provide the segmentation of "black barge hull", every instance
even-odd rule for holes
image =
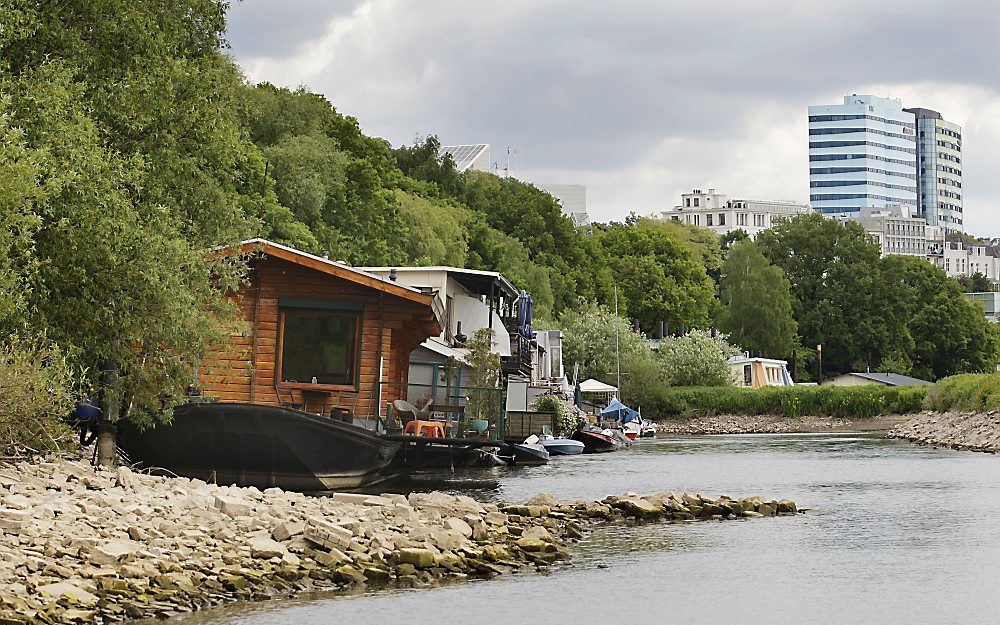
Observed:
[[[175,408],[172,422],[141,432],[133,428],[119,430],[118,444],[132,462],[139,462],[146,468],[162,468],[182,476],[223,484],[303,491],[355,488],[379,481],[400,447],[399,442],[389,440],[365,428],[296,410],[269,406],[235,403],[200,403],[183,405]]]

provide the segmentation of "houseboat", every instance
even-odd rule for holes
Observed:
[[[197,396],[175,409],[172,422],[147,430],[127,429],[119,433],[119,446],[131,461],[218,483],[310,490],[357,487],[380,479],[403,443],[381,433],[392,427],[389,406],[396,400],[405,400],[411,350],[442,331],[444,310],[433,290],[416,288],[263,239],[253,239],[216,253],[249,255],[249,282],[231,295],[245,327],[218,352],[207,355],[197,368]]]
[[[783,360],[745,356],[730,357],[729,363],[736,386],[758,388],[768,386],[790,386],[795,385],[787,368],[787,361]]]

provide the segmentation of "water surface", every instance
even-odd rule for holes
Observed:
[[[547,465],[486,474],[465,474],[456,483],[478,497],[520,501],[542,490],[563,498],[594,499],[630,491],[690,490],[712,495],[786,497],[823,514],[695,524],[611,527],[597,531],[574,548],[574,565],[545,574],[525,574],[439,587],[222,607],[176,621],[184,625],[283,625],[429,623],[491,624],[634,623],[906,623],[995,622],[1000,614],[1000,457],[926,448],[869,435],[809,434],[689,437],[642,441],[630,450],[614,454],[560,458]]]

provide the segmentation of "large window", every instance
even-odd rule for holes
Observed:
[[[356,386],[360,318],[359,314],[323,311],[283,309],[281,313],[281,355],[279,375],[281,382],[289,383],[352,386]]]

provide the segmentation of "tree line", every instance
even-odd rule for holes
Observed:
[[[74,383],[73,395],[88,395],[115,362],[118,416],[142,419],[189,384],[200,358],[235,330],[235,311],[223,295],[246,278],[242,260],[205,257],[209,248],[259,236],[356,265],[448,265],[499,271],[534,296],[541,327],[567,327],[578,316],[610,308],[617,287],[621,317],[636,321],[642,334],[718,327],[743,349],[783,358],[796,351],[807,372],[816,344],[824,344],[824,365],[834,372],[870,365],[930,377],[987,369],[997,358],[997,334],[943,273],[916,259],[883,259],[859,228],[812,217],[791,220],[751,242],[675,222],[636,216],[578,231],[553,197],[525,182],[475,171],[459,172],[433,135],[402,148],[363,133],[356,119],[337,110],[327,98],[311,91],[249,83],[226,51],[226,2],[215,0],[150,1],[90,0],[68,3],[23,3],[0,0],[0,170],[0,334],[14,347],[1,354],[5,370],[23,372],[25,362],[34,362],[37,375]]]

